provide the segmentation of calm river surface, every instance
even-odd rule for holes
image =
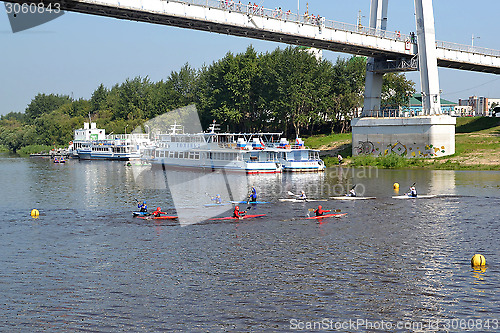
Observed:
[[[178,171],[165,172],[144,166],[125,167],[123,162],[89,161],[69,161],[64,165],[56,165],[45,159],[12,158],[4,154],[0,159],[1,212],[0,235],[0,332],[163,332],[279,332],[328,330],[343,332],[409,332],[473,331],[498,332],[500,323],[500,172],[471,171],[393,170],[330,168],[323,174],[291,174],[251,176],[245,179],[240,176],[218,174],[204,183]],[[204,206],[217,191],[244,197],[251,185],[256,187],[260,200],[270,202],[252,207],[249,212],[268,215],[264,218],[235,221],[204,221],[193,224],[173,220],[157,221],[133,218],[131,213],[137,206],[135,199],[146,199],[151,210],[158,206],[172,214],[187,212],[194,223],[198,217],[229,216],[232,205],[213,208]],[[333,201],[301,203],[279,202],[290,191],[297,193],[304,188],[310,197],[325,198],[342,193],[356,183],[357,191],[378,199],[346,202]],[[393,199],[393,182],[401,183],[401,194],[415,181],[420,194],[439,194],[438,198],[410,200]],[[339,209],[348,215],[337,219],[324,219],[321,223],[303,218],[319,203],[326,209]],[[469,259],[476,253],[484,254],[488,265],[484,270],[472,270]],[[42,214],[36,219],[29,217],[34,207]],[[174,179],[183,179],[174,191]]]

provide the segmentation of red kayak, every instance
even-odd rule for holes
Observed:
[[[260,217],[266,216],[266,214],[257,214],[255,215],[246,215],[241,217],[241,218],[231,217],[213,218],[208,220],[231,220],[244,219]]]
[[[151,219],[176,219],[179,217],[175,216],[138,216],[138,218],[150,220]]]
[[[306,219],[320,219],[328,217],[334,217],[338,218],[347,215],[347,213],[342,213],[338,214],[334,213],[332,214],[326,214],[319,216],[306,217]]]

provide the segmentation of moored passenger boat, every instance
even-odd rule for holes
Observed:
[[[89,145],[84,147],[77,150],[78,157],[83,160],[119,160],[124,161],[132,159],[140,159],[140,153],[136,147],[136,146],[126,142],[125,140],[103,140],[101,141],[92,141]]]
[[[68,149],[69,153],[69,157],[74,158],[79,158],[78,152],[79,150],[86,151],[90,151],[90,147],[94,141],[101,140],[105,140],[106,136],[105,129],[100,129],[96,127],[96,123],[91,122],[87,123],[85,122],[83,128],[77,129],[74,130],[74,136],[73,140],[69,142],[69,146]]]
[[[98,129],[95,123],[84,123],[84,128],[74,130],[74,140],[69,143],[69,153],[71,157],[78,158],[84,160],[128,160],[140,158],[140,150],[146,146],[150,141],[147,134],[138,133],[126,134],[114,134],[106,135],[105,129]]]
[[[319,155],[319,150],[311,149],[305,146],[303,141],[299,138],[295,139],[295,144],[290,145],[289,141],[282,137],[280,141],[274,148],[278,153],[279,160],[285,172],[310,172],[325,171],[325,165]]]
[[[278,152],[272,149],[265,149],[260,144],[258,149],[254,149],[251,144],[243,144],[242,140],[237,140],[244,135],[235,133],[215,133],[215,123],[211,128],[209,133],[185,134],[179,125],[173,124],[169,133],[159,135],[153,146],[145,148],[142,157],[153,165],[161,165],[167,167],[173,167],[185,169],[218,170],[238,171],[250,174],[263,173],[279,173],[283,170],[278,158]]]

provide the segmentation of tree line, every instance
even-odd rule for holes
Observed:
[[[199,69],[194,69],[186,63],[179,71],[172,72],[167,79],[154,83],[147,77],[137,77],[107,88],[102,84],[93,92],[90,99],[73,99],[66,95],[40,93],[34,97],[24,112],[12,112],[0,117],[0,144],[15,152],[22,147],[30,145],[66,145],[73,137],[73,129],[82,127],[89,114],[98,127],[106,129],[107,133],[123,133],[126,127],[130,130],[159,115],[190,104],[196,104],[202,125],[205,129],[213,120],[234,132],[268,131],[283,132],[287,137],[304,136],[321,133],[344,132],[349,130],[351,117],[362,107],[366,65],[366,58],[354,56],[348,59],[338,58],[335,64],[327,60],[319,60],[304,48],[290,47],[259,54],[250,45],[245,52],[238,54],[228,53],[221,59]],[[401,74],[391,73],[384,76],[382,106],[395,107],[405,104],[409,95],[415,92],[414,83]]]

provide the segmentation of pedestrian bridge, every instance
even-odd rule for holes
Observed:
[[[300,45],[338,52],[377,58],[383,58],[394,61],[394,71],[417,69],[417,57],[418,47],[414,35],[373,29],[363,26],[332,21],[320,16],[292,13],[286,8],[275,10],[228,0],[188,0],[184,1],[170,0],[60,0],[61,9],[69,11],[178,27],[291,44]],[[436,41],[438,66],[473,71],[500,74],[500,51],[491,49],[440,41]],[[6,0],[10,2],[27,3],[39,3],[40,0]],[[41,0],[46,4],[55,1]]]

